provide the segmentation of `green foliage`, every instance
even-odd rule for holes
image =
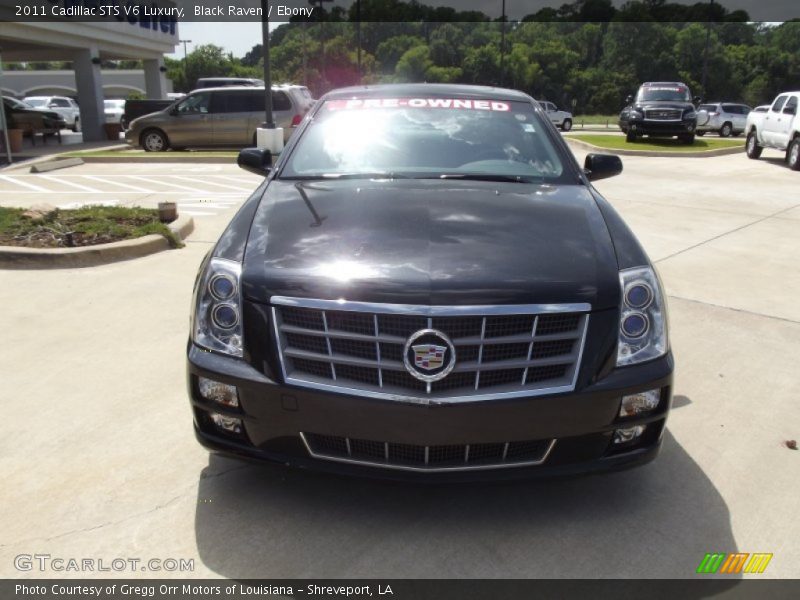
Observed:
[[[286,22],[271,33],[272,81],[306,84],[317,97],[336,87],[361,83],[394,82],[437,82],[497,85],[515,88],[568,109],[575,103],[575,114],[615,114],[624,106],[626,97],[645,81],[682,81],[707,100],[744,101],[751,105],[766,103],[780,91],[797,86],[800,79],[800,20],[775,26],[747,22],[747,16],[721,7],[718,3],[679,4],[662,0],[632,0],[617,7],[609,0],[575,0],[556,9],[544,9],[522,21],[505,23],[505,45],[501,53],[501,25],[478,13],[468,13],[399,0],[361,0],[361,26],[346,20],[355,18],[355,2],[347,10],[322,12],[319,22]],[[242,59],[226,55],[218,46],[208,45],[195,49],[185,61],[167,60],[168,74],[177,90],[189,90],[198,77],[221,76],[263,77],[262,47],[258,43]],[[689,22],[711,18],[712,24]],[[706,69],[706,90],[700,89]],[[357,48],[361,39],[360,68]],[[706,38],[709,50],[705,60]]]

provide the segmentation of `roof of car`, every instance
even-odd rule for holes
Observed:
[[[356,86],[337,89],[325,94],[325,99],[340,99],[354,96],[363,97],[402,96],[432,96],[463,97],[498,100],[521,101],[530,101],[531,97],[520,91],[511,89],[483,86],[444,84],[420,84],[391,84],[360,86]]]
[[[226,86],[208,87],[194,89],[189,93],[202,92],[232,91],[241,91],[264,90],[265,86],[241,85],[230,85]],[[284,86],[272,86],[272,91],[282,91],[287,88]]]
[[[641,86],[655,86],[674,85],[688,87],[685,83],[681,82],[670,82],[662,81],[660,82],[644,82]]]

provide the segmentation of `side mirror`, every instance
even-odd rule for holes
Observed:
[[[786,107],[782,110],[783,114],[791,115],[795,115],[796,113],[796,107],[792,106],[793,107]]]
[[[241,150],[238,156],[237,163],[239,167],[245,170],[258,175],[265,176],[271,171],[272,163],[272,157],[271,153],[268,149],[256,148],[246,148]]]
[[[627,104],[631,104],[632,103],[634,99],[632,95],[628,95],[625,100],[625,101]]]
[[[55,103],[50,103],[49,105],[48,103],[48,108],[56,108],[59,106]]]
[[[586,156],[584,165],[584,169],[589,179],[593,181],[615,176],[621,173],[623,169],[623,165],[619,156],[608,154],[597,154],[591,153]]]
[[[693,101],[695,104],[699,104],[702,102],[702,98],[699,96],[694,96]]]

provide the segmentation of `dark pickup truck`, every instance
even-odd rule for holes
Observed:
[[[122,121],[123,128],[127,128],[131,121],[139,117],[160,111],[172,105],[177,100],[171,99],[163,100],[127,100],[125,103],[124,113]]]

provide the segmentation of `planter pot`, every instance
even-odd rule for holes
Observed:
[[[178,218],[177,208],[177,204],[174,202],[158,202],[158,208],[159,220],[163,223],[168,223],[174,221]]]
[[[120,123],[105,123],[104,126],[105,133],[108,140],[116,141],[119,140],[119,137],[122,130]]]
[[[18,153],[22,151],[23,145],[23,130],[19,129],[8,129],[8,137],[10,149],[12,153]]]

